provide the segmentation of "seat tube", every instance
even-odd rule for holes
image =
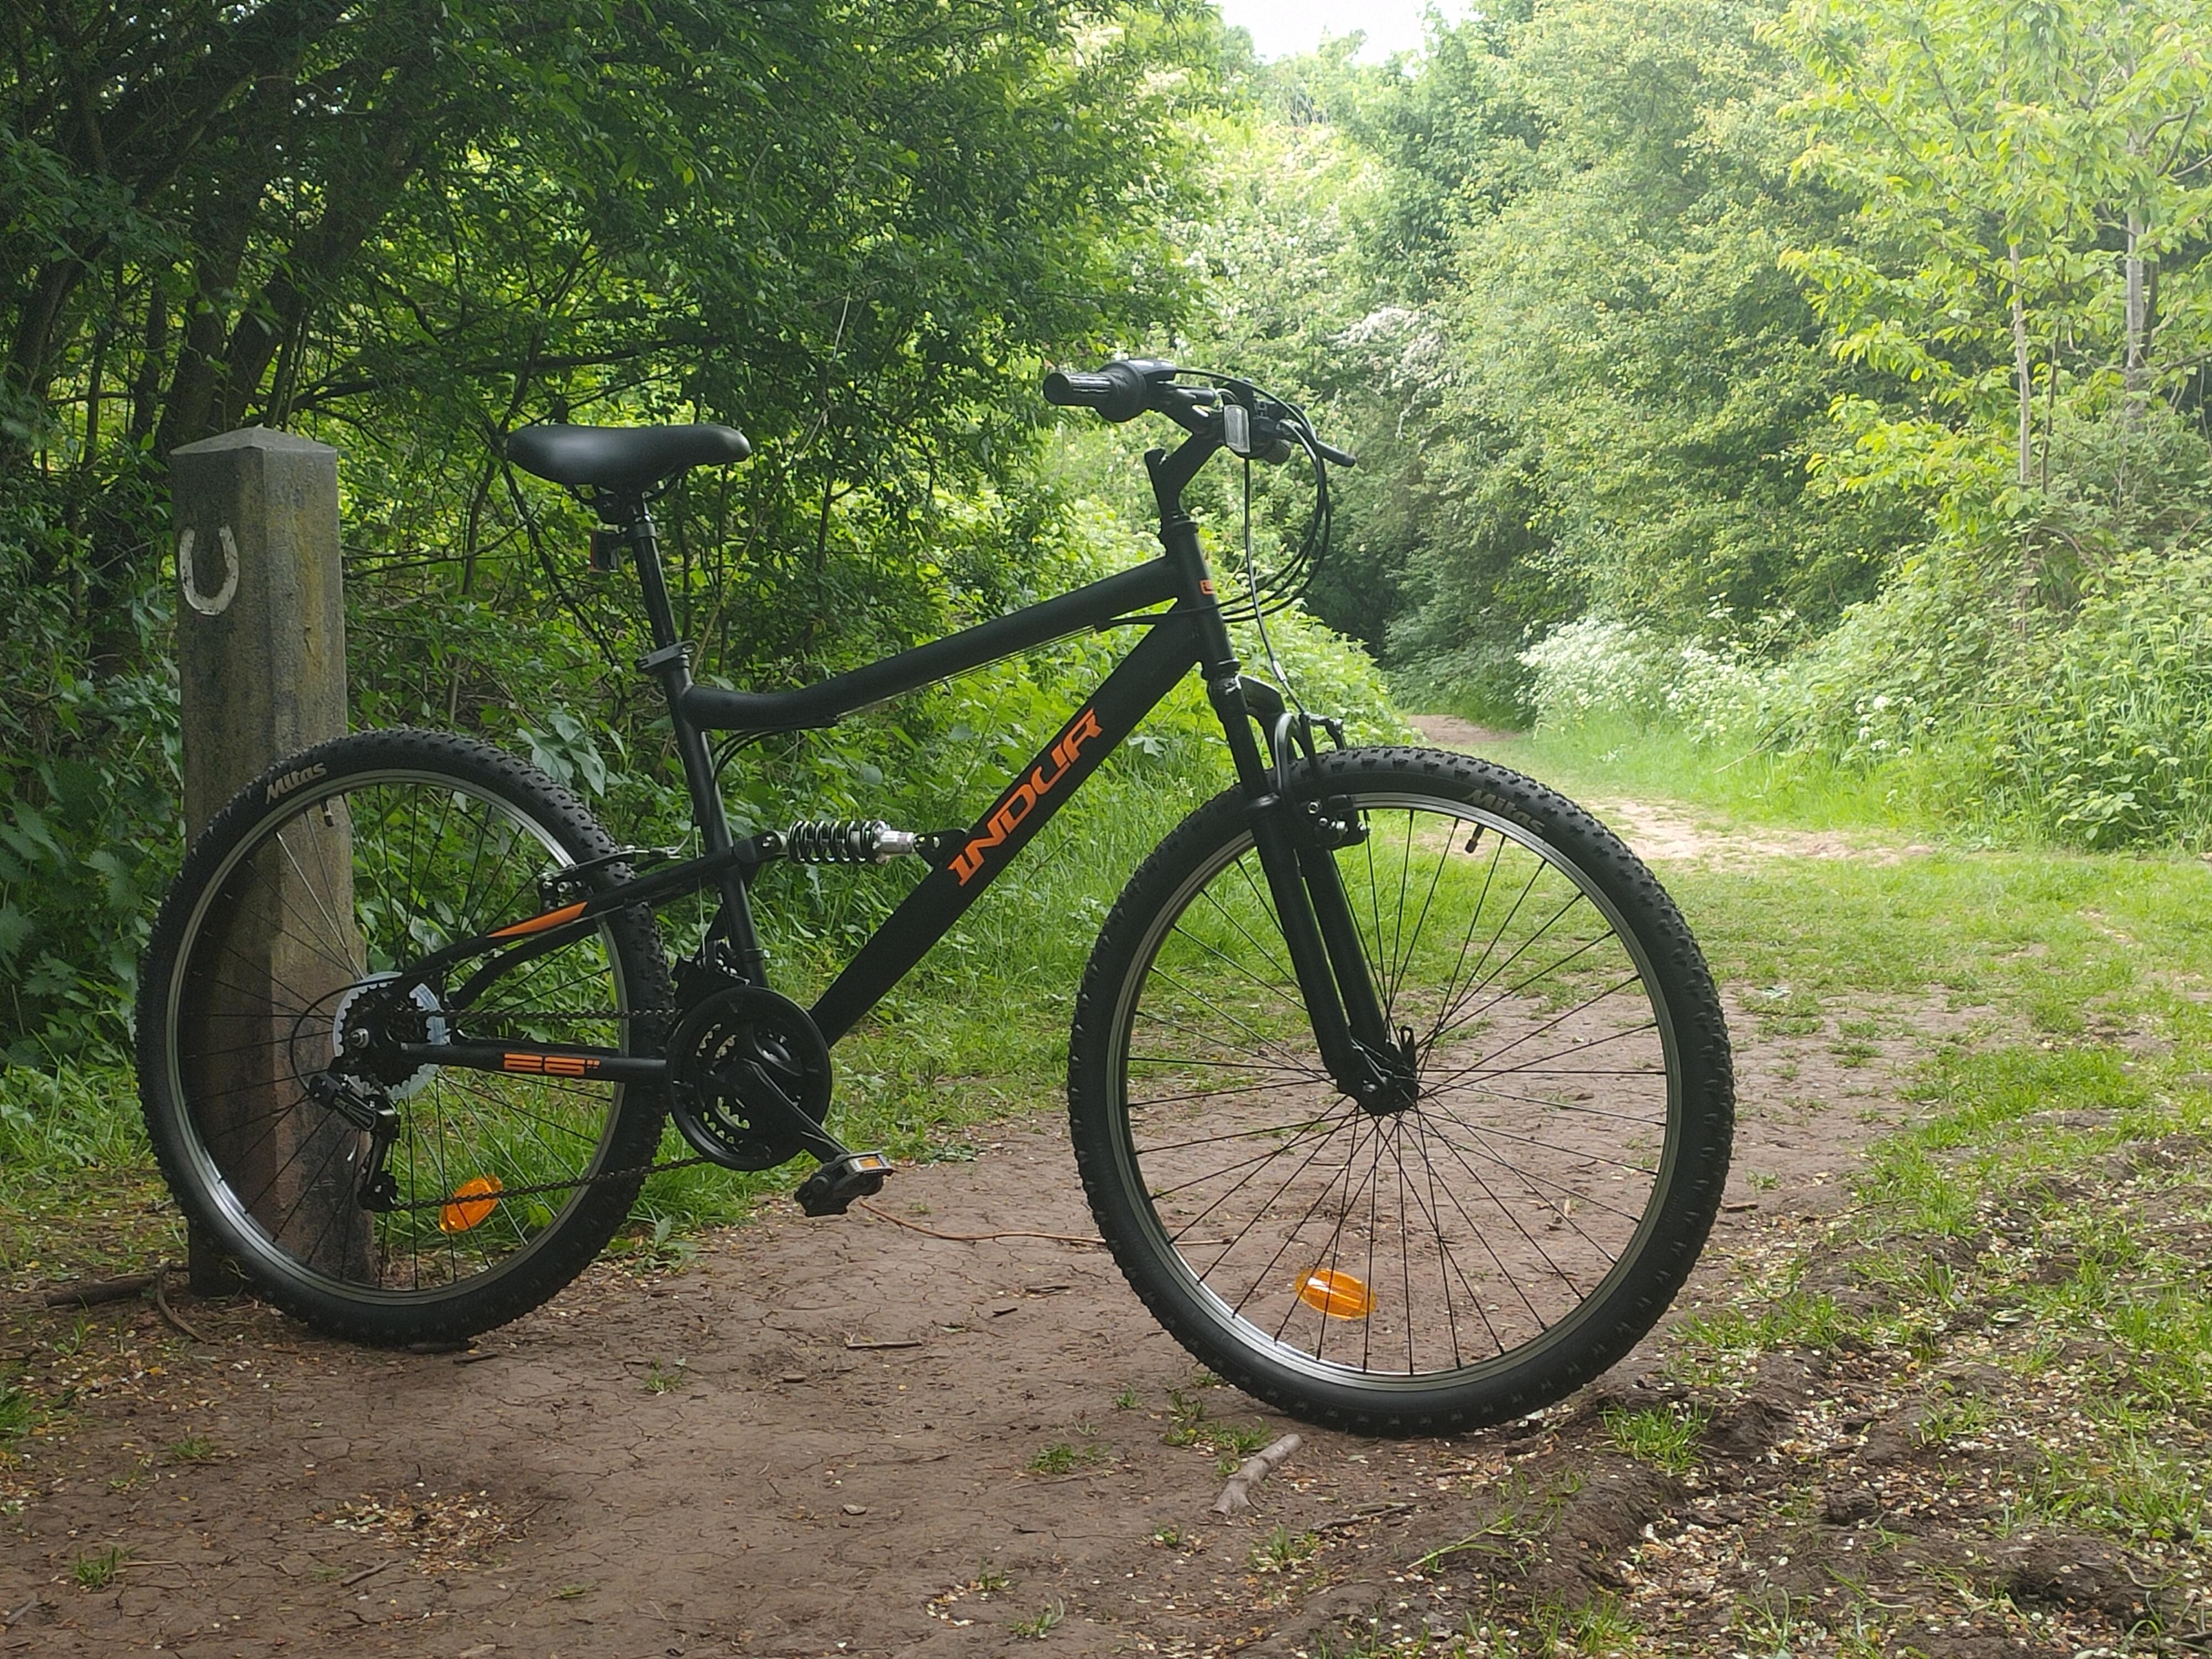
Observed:
[[[691,685],[689,645],[678,640],[673,613],[658,550],[656,531],[646,503],[640,498],[626,504],[627,530],[642,591],[654,647],[637,665],[659,683],[669,712],[672,730],[705,853],[726,852],[733,842],[705,736],[684,711],[684,696]],[[721,902],[720,925],[741,974],[753,983],[765,984],[765,959],[754,927],[743,876],[734,867],[723,874],[717,886]]]

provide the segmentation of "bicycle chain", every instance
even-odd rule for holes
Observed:
[[[621,1179],[692,1167],[714,1162],[703,1156],[695,1156],[664,1164],[654,1164],[517,1188],[503,1188],[496,1193],[470,1195],[454,1194],[428,1200],[394,1201],[390,1207],[395,1211],[418,1211],[479,1201],[485,1198],[502,1200],[571,1189]]]
[[[676,1018],[683,1011],[673,1008],[636,1009],[630,1010],[543,1011],[501,1009],[489,1011],[490,1017],[505,1019],[570,1020],[620,1020],[661,1017]]]

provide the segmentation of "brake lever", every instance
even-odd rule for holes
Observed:
[[[1211,388],[1194,388],[1170,385],[1158,388],[1153,409],[1192,434],[1205,434],[1220,421],[1220,415],[1212,406],[1217,399]]]
[[[1307,442],[1328,464],[1350,468],[1357,465],[1354,456],[1321,440],[1308,422],[1289,406],[1261,393],[1251,418],[1253,428],[1248,450],[1231,441],[1230,447],[1250,458],[1277,465],[1289,459],[1293,447]],[[1224,414],[1226,418],[1234,404],[1224,404]]]

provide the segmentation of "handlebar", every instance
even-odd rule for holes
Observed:
[[[1264,617],[1303,595],[1329,544],[1332,518],[1328,467],[1354,465],[1354,457],[1320,441],[1306,412],[1245,380],[1157,361],[1123,359],[1086,372],[1051,371],[1043,379],[1042,395],[1052,405],[1091,409],[1117,424],[1149,412],[1168,418],[1190,435],[1172,450],[1152,448],[1144,458],[1159,511],[1163,544],[1170,551],[1195,534],[1182,494],[1212,458],[1223,452],[1245,464],[1243,521],[1248,593],[1220,612],[1228,620],[1261,623]],[[1251,462],[1278,465],[1302,454],[1311,461],[1312,511],[1295,548],[1264,576],[1253,564]]]
[[[1195,433],[1220,419],[1210,408],[1220,396],[1212,390],[1176,386],[1176,366],[1155,360],[1115,360],[1088,373],[1048,372],[1042,386],[1046,402],[1060,407],[1091,408],[1109,422],[1121,424],[1149,411],[1166,415]],[[1273,399],[1259,394],[1260,414],[1254,422],[1252,459],[1279,465],[1296,452],[1303,437],[1328,464],[1348,468],[1356,465],[1353,456],[1320,440],[1301,417]],[[1242,387],[1246,396],[1254,395],[1252,387]]]

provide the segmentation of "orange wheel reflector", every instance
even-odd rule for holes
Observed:
[[[463,1182],[455,1191],[454,1200],[442,1206],[440,1222],[441,1230],[449,1234],[465,1232],[476,1227],[489,1217],[496,1206],[502,1185],[495,1176],[477,1176]]]
[[[1371,1312],[1374,1300],[1367,1285],[1357,1276],[1334,1269],[1316,1268],[1302,1279],[1297,1291],[1301,1300],[1328,1316],[1343,1319],[1364,1319]]]

